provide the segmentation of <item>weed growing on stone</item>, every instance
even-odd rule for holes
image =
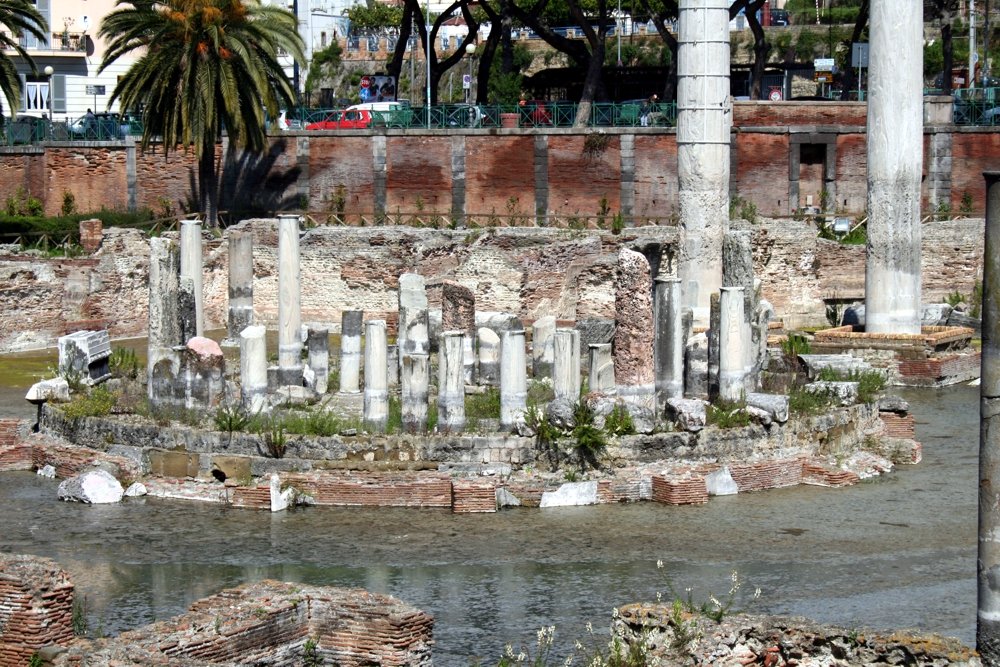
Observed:
[[[720,600],[710,591],[706,599],[699,602],[695,600],[694,592],[691,587],[685,588],[683,596],[678,590],[666,570],[663,561],[659,560],[656,567],[661,571],[667,587],[673,599],[673,608],[692,615],[701,616],[719,623],[727,616],[736,613],[735,604],[739,593],[744,583],[737,570],[733,570],[730,576],[731,584],[727,594]],[[756,601],[761,595],[761,588],[756,588],[753,597]]]
[[[93,388],[90,392],[78,394],[73,400],[62,407],[64,415],[69,419],[77,419],[87,417],[96,417],[109,415],[117,402],[117,395],[106,388],[101,386]]]
[[[224,401],[217,409],[213,415],[213,421],[217,430],[231,434],[235,432],[244,431],[251,423],[253,416],[247,412],[243,406],[239,403],[228,401]]]
[[[815,415],[828,409],[832,402],[832,397],[829,393],[813,391],[808,391],[801,387],[793,387],[789,392],[789,412],[801,415]]]
[[[560,430],[548,420],[543,410],[533,403],[529,404],[524,416],[526,425],[535,433],[536,449],[547,458],[551,469],[554,473],[558,468],[560,463],[561,454],[557,439],[562,435]]]
[[[109,357],[109,369],[113,376],[121,378],[136,379],[139,375],[143,368],[134,350],[127,348],[118,347],[113,349]]]
[[[279,459],[285,456],[287,449],[287,438],[284,425],[280,420],[272,417],[268,417],[264,421],[259,434],[262,438],[267,455],[272,458]]]
[[[288,412],[281,420],[281,425],[287,433],[326,437],[337,435],[347,429],[360,427],[360,420],[354,419],[345,419],[327,411],[308,411],[306,412]]]
[[[574,424],[571,435],[575,441],[574,449],[580,468],[581,474],[585,473],[588,465],[598,470],[600,466],[599,457],[605,453],[607,446],[607,441],[605,433],[595,425],[595,414],[593,409],[586,401],[580,400],[574,406]]]
[[[79,636],[85,636],[89,633],[88,608],[88,602],[86,596],[79,598],[74,596],[71,621],[74,635]]]
[[[303,667],[317,667],[323,664],[323,660],[318,651],[318,642],[313,638],[309,636],[303,645],[302,660]]]
[[[45,663],[37,651],[30,656],[28,663],[28,667],[42,667]]]
[[[533,404],[538,405],[552,401],[554,398],[554,389],[550,378],[542,378],[537,380],[533,379],[529,381],[527,391],[527,405]]]
[[[624,404],[618,403],[613,407],[611,411],[605,418],[604,428],[607,433],[611,435],[630,435],[636,433],[633,419]]]
[[[752,421],[749,412],[747,411],[745,402],[733,402],[725,401],[720,399],[713,404],[708,405],[706,409],[706,421],[709,425],[713,425],[720,429],[741,428],[749,425]]]
[[[500,416],[500,395],[499,388],[495,387],[488,387],[484,393],[465,396],[465,411],[467,422],[473,429],[481,420],[498,420]]]
[[[396,396],[390,396],[388,400],[388,410],[386,428],[386,433],[399,433],[403,431],[402,410],[402,406],[401,399]]]
[[[858,382],[858,402],[865,403],[874,402],[886,385],[887,381],[884,372],[874,369],[861,371],[839,372],[830,368],[823,368],[818,375],[818,379],[823,381]]]

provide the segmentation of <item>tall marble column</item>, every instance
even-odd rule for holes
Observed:
[[[429,339],[428,306],[424,276],[413,273],[404,273],[399,278],[398,307],[399,318],[397,340],[397,346],[399,350],[399,362],[401,367],[406,356],[410,354],[428,355],[430,351]]]
[[[619,253],[617,274],[615,284],[615,310],[616,324],[614,338],[614,367],[618,396],[628,403],[653,410],[655,406],[655,383],[654,378],[652,284],[648,260],[640,253],[622,247]]]
[[[360,392],[361,342],[363,327],[363,311],[342,311],[340,366],[340,377],[339,392],[355,394]]]
[[[575,403],[580,400],[581,384],[579,346],[579,332],[574,329],[559,328],[555,331],[554,340],[554,352],[553,385],[555,400],[567,400],[571,403]]]
[[[464,363],[464,331],[446,331],[442,333],[439,347],[438,414],[438,430],[449,433],[461,432],[465,426]]]
[[[745,377],[744,324],[743,312],[744,304],[743,287],[725,287],[721,289],[719,339],[720,352],[719,371],[719,395],[721,399],[730,402],[739,402],[744,396],[745,392],[744,375]]]
[[[326,393],[328,389],[329,369],[329,332],[326,328],[318,329],[309,328],[307,335],[308,363],[313,377],[312,387],[316,393],[321,395]]]
[[[367,427],[375,431],[385,431],[388,419],[388,382],[386,322],[382,320],[369,320],[365,325],[364,375],[365,383],[363,398],[363,420]]]
[[[480,385],[499,386],[500,360],[500,337],[491,329],[484,327],[478,329],[478,380]]]
[[[403,428],[407,433],[421,433],[427,430],[430,368],[429,355],[425,354],[406,354],[402,359],[402,365],[400,382],[401,388],[401,417]]]
[[[722,274],[722,241],[728,222],[732,112],[730,89],[729,0],[680,0],[678,17],[677,148],[681,239],[678,269],[685,305],[693,310],[696,325],[708,325],[710,295],[720,289]]]
[[[230,231],[228,241],[229,254],[228,291],[228,309],[227,334],[224,344],[239,344],[241,332],[253,322],[253,233],[248,230]]]
[[[180,271],[181,289],[186,291],[193,296],[195,319],[195,335],[204,336],[203,272],[203,257],[201,223],[198,219],[182,220],[180,238],[181,242]]]
[[[475,383],[475,370],[476,356],[473,348],[476,338],[475,313],[475,296],[472,290],[456,282],[447,280],[442,283],[442,331],[460,331],[464,334],[463,371],[466,383],[471,384]]]
[[[148,307],[147,384],[150,399],[154,398],[154,372],[159,364],[168,364],[171,368],[171,376],[176,372],[177,356],[173,348],[183,344],[179,311],[179,285],[180,259],[178,246],[174,241],[161,237],[150,238],[150,257]]]
[[[556,328],[556,318],[552,316],[545,316],[535,320],[532,326],[532,374],[535,379],[552,378],[554,354],[553,339]]]
[[[278,215],[278,367],[279,385],[299,385],[302,381],[302,353],[300,295],[299,219],[297,215]]]
[[[681,281],[676,278],[657,278],[655,282],[654,305],[654,349],[655,383],[658,414],[662,414],[670,398],[683,398],[684,382],[684,350],[685,344],[682,317]]]
[[[984,665],[1000,665],[1000,550],[1000,171],[985,172],[987,200],[983,281],[980,404],[980,421],[977,586],[978,590],[977,619],[977,647]]]
[[[267,357],[266,330],[263,325],[252,325],[245,328],[240,334],[240,365],[241,399],[243,407],[250,413],[262,412],[266,405],[268,384],[267,379]]]
[[[865,287],[865,328],[868,333],[920,334],[921,330],[921,183],[923,168],[923,3],[910,0],[883,0],[870,3],[870,45],[867,131],[868,209]]]
[[[500,397],[501,403],[500,426],[502,430],[513,430],[523,418],[526,410],[527,388],[525,341],[525,332],[521,330],[504,331],[501,336],[500,371]]]

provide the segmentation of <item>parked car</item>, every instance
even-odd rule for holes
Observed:
[[[398,114],[405,114],[409,109],[408,105],[398,102],[379,102],[354,105],[342,111],[335,111],[324,120],[306,125],[306,130],[365,129],[374,126],[395,126]]]
[[[68,125],[70,138],[88,140],[122,140],[130,133],[134,118],[129,114],[120,114],[112,112],[93,113],[89,119],[86,114]]]

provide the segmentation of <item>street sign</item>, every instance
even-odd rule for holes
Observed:
[[[468,74],[463,74],[462,87],[467,90],[471,88],[472,76]]]
[[[852,59],[851,66],[854,68],[865,68],[869,67],[869,43],[852,43]]]
[[[834,70],[835,62],[833,58],[816,58],[814,61],[814,69],[818,72],[831,72]]]
[[[826,72],[818,71],[814,73],[814,81],[822,83],[833,83],[833,76],[832,72]]]
[[[85,94],[90,95],[104,95],[106,89],[105,85],[85,85]]]

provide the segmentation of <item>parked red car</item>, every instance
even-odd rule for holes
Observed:
[[[372,120],[372,115],[370,110],[364,109],[350,109],[343,111],[336,111],[322,121],[306,125],[306,130],[327,130],[350,129],[364,129],[370,127]]]

